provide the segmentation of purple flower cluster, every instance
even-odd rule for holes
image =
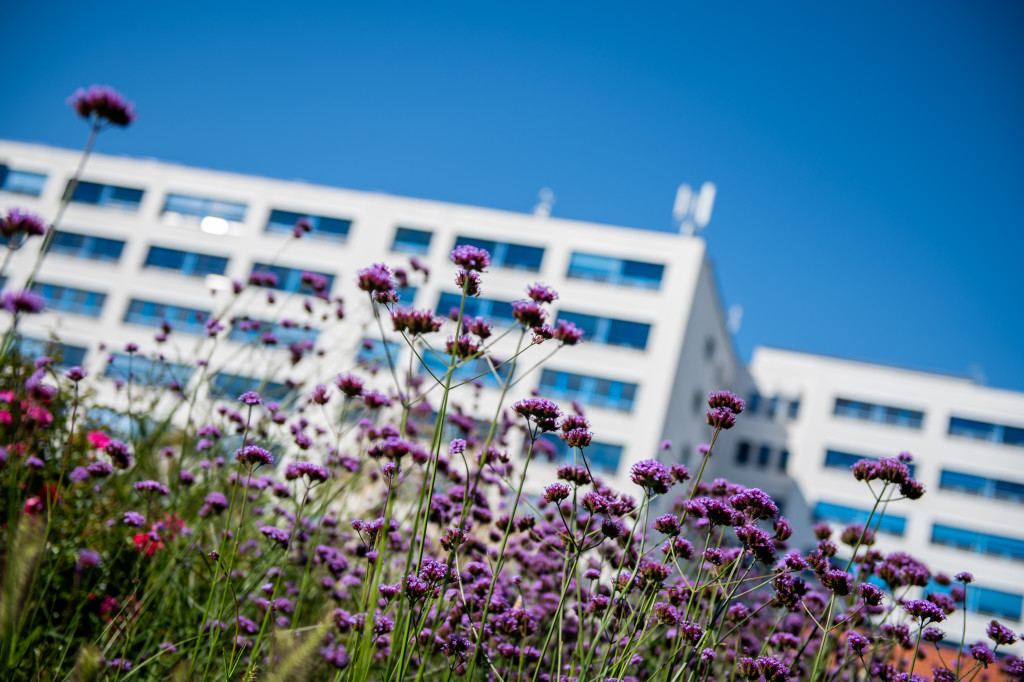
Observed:
[[[92,85],[87,89],[80,88],[68,98],[67,103],[72,106],[80,117],[93,120],[97,124],[108,123],[123,127],[128,125],[136,119],[134,103],[128,102],[124,96],[109,86]]]

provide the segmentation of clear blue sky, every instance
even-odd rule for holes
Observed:
[[[667,230],[676,186],[712,180],[720,187],[713,218],[706,232],[725,300],[746,310],[737,345],[745,358],[758,343],[962,374],[980,366],[992,385],[1024,390],[1024,237],[1020,210],[1024,186],[1024,10],[1019,3],[700,3],[645,4],[628,10],[622,2],[503,3],[181,2],[8,2],[0,50],[5,97],[0,112],[0,137],[75,147],[84,143],[85,128],[62,103],[75,88],[93,83],[112,84],[136,101],[140,119],[129,130],[104,133],[98,150],[221,169],[521,211],[529,211],[541,186],[554,188],[556,216]]]

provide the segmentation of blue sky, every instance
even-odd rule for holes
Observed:
[[[981,370],[991,385],[1024,390],[1021,193],[1024,182],[1024,128],[1021,124],[1024,10],[1016,3],[701,3],[652,3],[626,9],[624,3],[322,3],[182,2],[7,3],[0,53],[6,93],[0,112],[0,137],[78,148],[87,131],[62,103],[79,85],[112,84],[138,103],[137,125],[102,135],[99,151],[160,158],[200,166],[521,211],[530,210],[541,186],[555,190],[554,216],[668,230],[676,186],[713,180],[720,188],[707,238],[726,302],[745,308],[737,346],[745,358],[758,343],[960,374]]]

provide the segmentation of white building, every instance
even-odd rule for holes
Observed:
[[[231,397],[267,378],[266,393],[281,391],[290,375],[288,342],[310,340],[325,353],[315,359],[314,381],[325,382],[380,352],[379,333],[355,281],[357,270],[377,261],[408,269],[408,256],[417,256],[433,273],[425,283],[412,273],[402,302],[444,314],[458,299],[448,254],[458,242],[488,247],[494,257],[471,313],[511,322],[509,302],[523,298],[525,285],[541,280],[560,293],[553,310],[586,330],[588,343],[562,350],[531,371],[555,346],[542,345],[520,358],[512,401],[536,391],[567,406],[573,401],[583,404],[596,429],[590,457],[615,485],[627,487],[630,463],[656,455],[663,439],[673,441],[672,457],[693,463],[696,445],[707,440],[706,401],[708,391],[727,387],[751,397],[749,408],[717,447],[708,477],[722,476],[772,492],[799,531],[796,539],[807,545],[812,521],[863,522],[873,500],[847,470],[854,460],[910,452],[927,493],[922,500],[890,506],[878,545],[884,550],[905,549],[943,572],[973,571],[978,581],[970,590],[971,634],[976,640],[992,615],[1021,629],[1024,566],[1024,394],[988,389],[960,378],[759,347],[748,370],[737,360],[704,241],[699,238],[197,169],[157,161],[93,155],[64,217],[35,285],[49,300],[50,313],[26,321],[24,332],[40,339],[57,330],[69,364],[82,364],[95,376],[124,372],[123,356],[107,368],[108,351],[135,341],[143,352],[181,353],[180,382],[187,383],[196,369],[184,360],[209,347],[214,391]],[[52,220],[78,160],[77,151],[0,141],[0,210],[17,205]],[[264,324],[257,332],[234,328],[215,346],[205,340],[203,321],[213,314],[229,325],[230,280],[245,281],[256,271],[272,271],[279,279],[276,305],[267,304],[264,290],[245,294],[247,311]],[[303,309],[302,271],[325,275],[332,297],[345,297],[346,323],[322,325],[321,308],[312,315]],[[468,399],[482,417],[493,415],[498,392],[486,381],[478,397]],[[33,264],[31,254],[18,254],[5,273],[14,286],[24,281]],[[293,224],[302,216],[310,217],[316,230],[298,241],[289,236]],[[152,338],[166,318],[175,325],[171,343],[159,346]],[[247,343],[267,330],[281,338],[277,350]],[[514,354],[515,334],[495,347],[495,356]],[[538,462],[533,480],[539,488],[553,473]]]

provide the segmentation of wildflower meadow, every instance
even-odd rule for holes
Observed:
[[[81,162],[56,216],[37,216],[15,207],[0,216],[5,271],[13,258],[36,259],[27,282],[8,282],[1,299],[6,323],[0,355],[0,678],[7,680],[477,680],[518,681],[649,680],[676,682],[1024,679],[1024,661],[1001,652],[1020,636],[993,620],[986,641],[966,641],[963,615],[972,575],[936,573],[909,554],[877,552],[874,536],[887,509],[918,500],[926,491],[911,475],[909,454],[858,462],[851,471],[874,506],[867,524],[838,528],[816,525],[813,547],[790,547],[792,527],[766,492],[704,477],[704,466],[743,415],[744,401],[724,389],[707,398],[707,440],[699,467],[648,459],[632,464],[629,489],[613,490],[590,468],[588,446],[601,427],[578,407],[542,398],[506,399],[513,387],[553,353],[572,353],[582,332],[548,310],[559,293],[540,283],[526,282],[511,326],[464,314],[466,301],[485,287],[490,253],[464,245],[451,252],[451,271],[431,275],[454,280],[463,295],[449,319],[402,305],[401,282],[428,274],[420,262],[367,264],[357,275],[361,301],[332,300],[325,283],[308,274],[307,324],[348,325],[344,307],[364,306],[381,335],[401,339],[403,367],[395,344],[386,345],[383,361],[314,372],[335,356],[307,341],[289,346],[295,380],[282,397],[257,387],[229,399],[210,399],[204,388],[219,370],[208,361],[229,326],[244,321],[246,296],[268,296],[272,271],[235,283],[229,302],[209,320],[191,363],[197,370],[187,382],[178,382],[158,349],[176,337],[170,320],[152,341],[127,345],[128,371],[116,383],[27,348],[19,324],[46,308],[32,283],[90,154],[105,129],[133,124],[135,108],[113,89],[95,86],[75,93],[68,102],[90,131]],[[545,485],[533,484],[531,462],[547,455],[543,435],[556,434],[574,453]],[[484,377],[501,393],[498,409],[483,418],[471,408]],[[499,363],[490,351],[500,340],[515,342],[516,352]],[[253,347],[270,352],[278,339],[256,334]],[[311,226],[301,219],[284,241],[302,239]],[[483,366],[482,375],[467,379],[461,369]]]

